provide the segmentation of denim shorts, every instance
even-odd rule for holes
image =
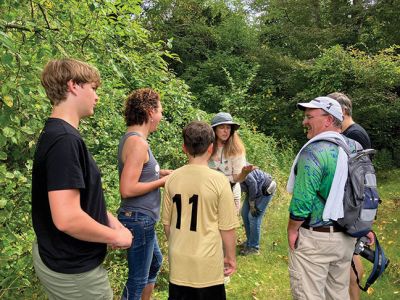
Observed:
[[[148,284],[154,284],[162,264],[162,255],[160,251],[155,231],[155,227],[156,221],[150,217],[140,212],[121,212],[118,213],[118,218],[121,223],[132,232],[134,239],[132,245],[127,251],[128,269],[129,267],[128,279],[125,286],[122,299],[129,299],[140,300],[143,289]]]

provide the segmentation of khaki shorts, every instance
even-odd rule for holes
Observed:
[[[290,282],[293,299],[298,300],[318,300],[322,299],[337,300],[345,300],[349,299],[349,291],[348,293],[350,272],[349,271],[355,243],[355,239],[341,232],[319,232],[313,231],[300,227],[297,248],[293,251],[289,249],[289,268]]]
[[[34,241],[32,250],[35,272],[43,285],[50,300],[65,300],[78,299],[93,300],[91,299],[109,300],[113,300],[113,293],[109,282],[107,273],[103,266],[101,265],[87,272],[76,274],[66,274],[53,271],[46,266],[42,261],[39,254],[37,241]]]

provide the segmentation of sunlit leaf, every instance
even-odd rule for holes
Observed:
[[[13,107],[13,98],[11,96],[7,95],[3,97],[3,100],[5,104],[9,107]]]
[[[0,160],[6,160],[7,158],[7,154],[5,152],[1,151],[0,152]]]
[[[372,295],[374,293],[374,289],[371,287],[369,287],[367,291],[368,296],[369,295]]]
[[[21,129],[24,133],[29,134],[34,134],[34,132],[30,127],[24,126],[22,127],[21,128]]]
[[[4,129],[3,127],[3,132],[4,136],[8,137],[9,138],[13,137],[15,134],[15,130],[9,127],[5,127]]]
[[[3,198],[1,198],[0,201],[0,209],[2,209],[6,206],[7,202],[7,200]]]

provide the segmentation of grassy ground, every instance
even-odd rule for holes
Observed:
[[[287,250],[286,229],[288,214],[287,210],[290,198],[284,191],[280,190],[271,202],[264,220],[262,229],[261,254],[257,256],[237,256],[238,270],[226,287],[228,299],[269,299],[291,299],[287,262]],[[383,201],[378,214],[378,219],[374,227],[380,242],[390,260],[389,266],[382,277],[372,286],[368,293],[362,293],[362,299],[374,300],[383,299],[400,299],[400,254],[399,250],[400,239],[398,234],[400,230],[399,222],[400,216],[398,212],[400,207],[400,190],[399,186],[400,170],[384,173],[380,171],[379,186],[380,195]],[[154,295],[157,300],[167,299],[167,273],[165,267],[159,279],[159,284]],[[363,258],[363,266],[367,269],[366,273],[367,277],[372,264]],[[241,227],[238,232],[238,244],[244,240],[244,231]]]

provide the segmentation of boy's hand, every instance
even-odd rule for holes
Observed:
[[[113,247],[111,248],[114,249],[126,249],[131,247],[134,238],[130,230],[123,226],[124,227],[115,229],[116,234],[115,237],[115,242],[109,246]]]
[[[236,260],[234,259],[229,259],[225,257],[224,260],[224,276],[231,276],[236,270]]]

